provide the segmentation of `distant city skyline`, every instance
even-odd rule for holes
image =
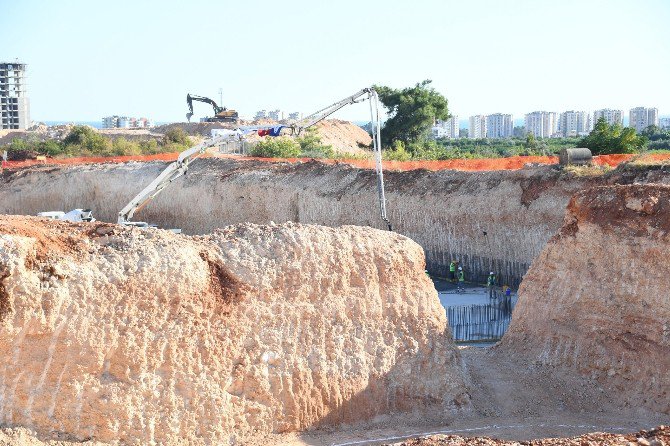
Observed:
[[[626,110],[641,105],[655,106],[662,112],[670,110],[670,89],[662,87],[670,75],[670,3],[666,0],[589,0],[567,0],[559,3],[541,0],[496,1],[418,0],[414,2],[354,1],[316,3],[306,0],[289,0],[278,7],[277,2],[157,1],[103,3],[83,1],[0,0],[0,27],[3,31],[0,60],[26,63],[32,120],[96,120],[118,112],[130,116],[150,116],[157,122],[184,120],[187,109],[184,96],[190,92],[218,100],[222,88],[223,105],[249,117],[269,104],[277,108],[308,114],[374,83],[401,89],[432,78],[434,88],[448,98],[450,109],[464,118],[476,114],[509,113],[517,117],[534,110],[584,110],[616,106]],[[490,48],[493,42],[502,42],[498,51],[486,51],[485,57],[471,57],[469,51],[442,53],[444,42],[475,48]],[[369,114],[366,103],[342,109],[335,118],[364,121]],[[207,115],[212,110],[197,108],[194,119]],[[603,41],[585,36],[607,36]]]

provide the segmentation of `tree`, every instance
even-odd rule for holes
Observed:
[[[532,150],[537,149],[538,145],[537,140],[533,133],[527,133],[526,135],[526,139],[524,144],[524,148]]]
[[[646,145],[647,139],[643,136],[638,135],[633,127],[624,128],[619,124],[608,124],[604,118],[600,118],[596,124],[593,131],[579,142],[579,146],[588,148],[596,155],[606,154],[637,153]]]
[[[429,131],[436,119],[445,120],[449,117],[447,99],[430,86],[431,80],[425,80],[413,87],[400,90],[384,86],[375,86],[381,102],[387,110],[389,117],[382,130],[382,143],[388,146],[392,145],[393,141],[402,141],[408,148],[410,143],[426,138]]]

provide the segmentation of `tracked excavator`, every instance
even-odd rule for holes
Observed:
[[[236,110],[228,110],[227,108],[218,106],[214,100],[206,97],[195,95],[187,94],[187,103],[189,111],[186,115],[187,119],[189,122],[194,113],[193,112],[193,101],[198,101],[212,105],[214,112],[214,117],[203,118],[205,122],[236,122],[240,116]]]
[[[176,179],[186,174],[192,161],[203,155],[207,149],[235,139],[242,140],[247,136],[260,131],[275,128],[271,126],[247,126],[232,130],[224,130],[218,135],[207,139],[201,143],[182,152],[174,162],[167,166],[165,170],[141,191],[119,212],[117,220],[118,224],[143,228],[156,227],[145,222],[132,221],[133,215],[148,204]],[[320,122],[347,105],[369,100],[372,126],[372,136],[377,178],[377,188],[380,211],[380,215],[390,231],[392,226],[387,216],[382,165],[379,101],[376,91],[371,87],[367,87],[304,118],[300,121],[292,125],[282,127],[276,134],[286,133],[296,135]]]

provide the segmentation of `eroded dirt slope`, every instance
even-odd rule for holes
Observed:
[[[488,172],[428,171],[389,172],[385,174],[389,216],[395,231],[416,240],[425,250],[430,273],[445,276],[451,259],[458,259],[465,268],[468,280],[484,281],[491,267],[510,285],[518,284],[532,261],[563,222],[565,207],[573,193],[595,185],[641,182],[670,182],[670,173],[663,170],[643,171],[620,171],[596,177],[574,177],[549,166],[511,171]],[[174,183],[140,212],[134,218],[172,228],[178,227],[191,234],[204,234],[228,224],[248,222],[263,224],[289,221],[335,226],[351,224],[385,228],[379,216],[375,174],[372,170],[313,162],[293,164],[221,159],[201,159],[193,164],[188,174]],[[98,219],[115,222],[119,211],[166,166],[163,162],[58,167],[48,166],[6,171],[0,178],[0,213],[34,215],[41,211],[92,208]]]
[[[586,376],[598,382],[607,397],[621,406],[670,414],[670,307],[668,277],[670,269],[670,186],[656,185],[631,185],[623,186],[598,187],[576,194],[570,202],[563,226],[532,265],[519,291],[519,301],[509,330],[495,353],[501,356],[510,356]]]
[[[432,284],[425,274],[423,252],[415,242],[394,233],[348,226],[336,229],[288,224],[277,226],[237,225],[204,237],[191,238],[162,231],[146,231],[105,224],[69,224],[29,218],[0,216],[0,425],[33,429],[39,437],[144,444],[180,441],[195,444],[226,444],[256,440],[266,434],[330,427],[387,414],[410,413],[434,420],[469,406],[459,356],[449,336],[446,319]]]

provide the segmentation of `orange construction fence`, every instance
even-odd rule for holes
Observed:
[[[383,161],[385,170],[407,171],[423,169],[432,171],[445,170],[478,171],[513,170],[521,169],[527,164],[558,164],[558,156],[515,156],[504,158],[468,159],[458,159],[431,161]],[[51,164],[60,165],[75,165],[97,163],[122,163],[132,161],[146,162],[158,160],[163,161],[175,161],[180,153],[174,152],[151,155],[129,156],[101,157],[51,158],[43,160],[10,161],[2,162],[2,168],[19,168],[37,165]],[[217,157],[241,160],[252,160],[266,162],[305,162],[307,158],[264,158],[234,155],[205,154],[204,157]],[[365,169],[374,169],[375,164],[373,160],[347,159],[318,159],[319,162],[332,165],[342,163]],[[594,164],[599,165],[608,165],[614,167],[621,163],[629,160],[636,155],[624,154],[604,155],[594,157]],[[670,160],[670,154],[650,154],[644,156],[654,160]]]

